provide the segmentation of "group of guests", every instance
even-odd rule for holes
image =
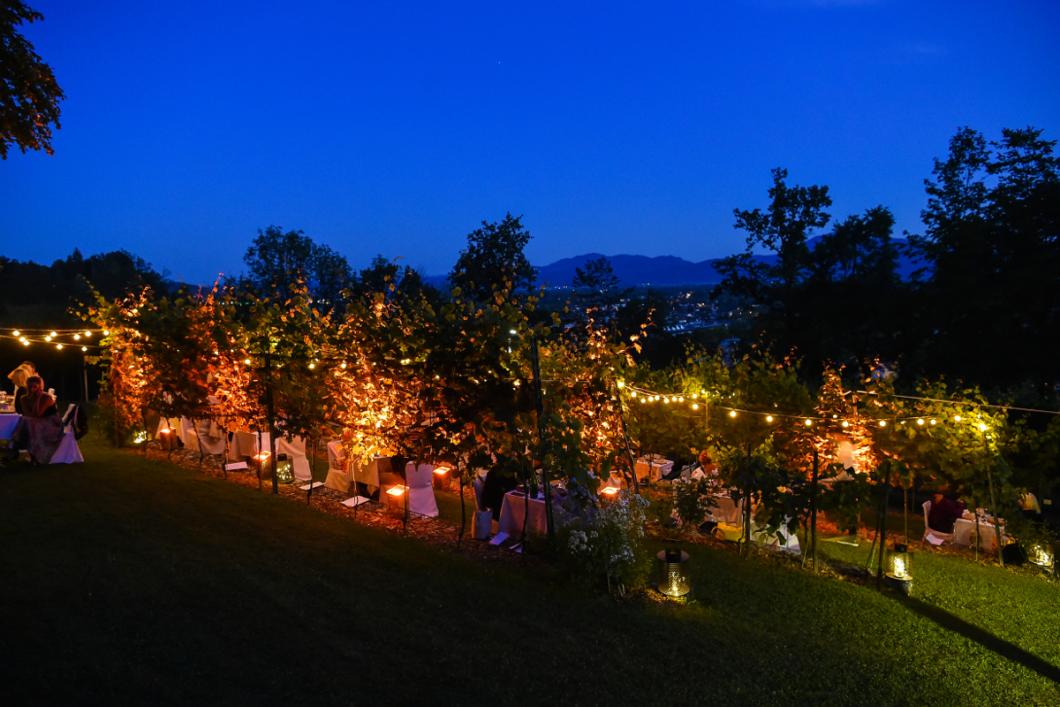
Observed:
[[[15,428],[7,453],[9,458],[16,458],[20,449],[26,449],[29,453],[31,463],[36,465],[50,463],[63,438],[63,427],[54,396],[45,389],[45,384],[32,362],[25,361],[7,375],[15,387],[14,398],[15,412],[22,416]]]

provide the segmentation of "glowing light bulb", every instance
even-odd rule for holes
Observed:
[[[87,330],[83,332],[83,335],[87,338],[91,338],[92,334],[92,332],[88,330]]]
[[[624,381],[620,380],[616,384],[619,389],[624,389],[625,385]]]
[[[245,358],[243,362],[244,364],[249,366],[252,362],[251,359],[247,358]]]
[[[813,421],[808,418],[804,420],[804,422],[805,426],[809,427],[813,425]]]
[[[56,349],[58,350],[62,350],[64,347],[65,346],[61,343],[57,343],[56,345]]]
[[[771,423],[774,421],[774,417],[771,415],[767,415],[765,419],[767,423]]]
[[[937,420],[933,418],[929,420],[929,424],[933,426],[937,424]]]
[[[849,422],[845,420],[843,422],[842,420],[841,426],[844,428],[848,428],[849,426]]]
[[[105,329],[103,331],[103,335],[105,336],[109,336],[110,334],[109,330]]]
[[[983,422],[979,422],[977,426],[979,430],[979,431],[984,432],[988,429],[988,425],[987,424]]]
[[[311,370],[315,369],[316,365],[315,362],[311,362],[308,364],[308,368]]]
[[[49,337],[54,338],[58,335],[56,331],[52,331],[49,333]]]
[[[879,427],[883,428],[886,427],[886,423],[887,424],[885,420],[880,420],[878,424],[880,426]]]
[[[954,419],[955,422],[961,422],[962,420],[962,416],[958,414],[959,415],[955,415],[953,419]]]
[[[698,403],[693,403],[691,406],[692,410],[697,411],[698,411],[700,407]]]
[[[73,338],[75,341],[79,341],[81,339],[81,335],[78,333],[76,334],[74,334]]]
[[[918,426],[922,426],[925,424],[925,420],[923,418],[919,418],[915,421]]]
[[[13,336],[16,337],[16,338],[21,336],[21,334],[20,330],[15,329],[12,333]]]
[[[82,352],[87,352],[87,346],[82,346],[81,348]]]
[[[730,410],[728,414],[730,418],[736,418],[737,416],[737,411],[735,410]]]

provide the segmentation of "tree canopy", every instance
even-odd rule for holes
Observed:
[[[52,128],[60,128],[60,102],[65,97],[51,69],[36,52],[32,44],[18,30],[20,24],[43,20],[43,15],[19,0],[0,0],[0,158],[6,159],[11,146],[16,146],[23,152],[35,150],[53,154],[52,141]]]

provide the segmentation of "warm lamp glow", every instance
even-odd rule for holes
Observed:
[[[82,346],[81,348],[82,352],[87,352],[87,346]]]
[[[691,406],[692,409],[696,411],[697,411],[701,408],[700,407],[698,403],[693,403]]]
[[[17,329],[13,331],[12,334],[15,337],[19,337],[22,335],[21,334],[20,330],[17,330]]]
[[[624,381],[620,380],[618,381],[617,382],[617,386],[619,389],[623,389],[625,386],[625,385]]]
[[[734,418],[737,417],[737,411],[735,410],[730,410],[728,414],[730,418]]]
[[[253,456],[253,459],[261,463],[263,463],[268,460],[271,455],[269,451],[263,451]]]
[[[443,476],[449,473],[449,468],[442,466],[444,467],[436,467],[433,471],[434,474],[438,476]]]
[[[104,329],[103,331],[103,335],[105,336],[109,336],[110,333],[109,330]]]
[[[618,494],[620,490],[618,487],[610,486],[610,485],[603,488],[600,493],[603,495],[610,496],[612,497]]]
[[[161,429],[160,428],[159,433],[163,435],[167,435],[171,433],[172,429],[169,427],[165,427]]]
[[[393,486],[386,490],[387,495],[394,497],[400,497],[404,495],[405,491],[405,486]]]
[[[767,415],[765,419],[767,423],[771,423],[774,421],[774,417],[771,415]]]
[[[880,420],[878,424],[880,426],[879,427],[883,428],[886,427],[886,423],[887,424],[885,420]]]
[[[919,418],[915,421],[918,426],[922,426],[925,424],[925,420],[923,418]]]
[[[962,416],[958,414],[954,416],[954,421],[957,422],[961,422],[962,420]]]
[[[841,426],[844,428],[848,428],[849,426],[849,422],[845,420],[843,422],[842,420]]]
[[[83,333],[86,338],[91,338],[92,334],[92,332],[87,330],[83,332]]]
[[[804,420],[804,425],[808,427],[812,426],[813,422],[811,419],[808,418]]]
[[[73,339],[76,341],[80,341],[81,337],[82,336],[78,333],[79,334],[74,334]]]
[[[937,424],[937,420],[933,418],[929,420],[929,424],[933,426]]]
[[[56,345],[56,349],[58,350],[62,350],[64,347],[65,346],[61,343],[57,343]]]

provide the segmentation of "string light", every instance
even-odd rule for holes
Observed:
[[[771,415],[767,415],[765,419],[767,423],[773,423],[774,419],[773,415],[769,414]]]
[[[728,414],[730,418],[736,418],[737,416],[737,411],[735,410],[730,410]]]
[[[808,418],[804,420],[805,427],[809,427],[813,425],[813,421]]]

